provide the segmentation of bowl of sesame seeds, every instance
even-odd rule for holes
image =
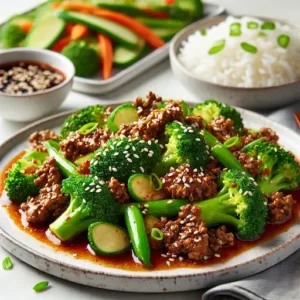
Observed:
[[[75,72],[73,64],[65,57],[57,53],[48,50],[17,48],[0,52],[0,104],[1,108],[0,112],[0,116],[6,119],[16,121],[32,121],[48,114],[56,110],[63,102],[71,89]]]

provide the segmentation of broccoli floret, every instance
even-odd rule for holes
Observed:
[[[139,139],[131,140],[128,138],[116,138],[108,140],[106,148],[101,148],[95,152],[95,155],[91,162],[90,170],[91,174],[108,181],[111,177],[115,177],[121,182],[127,182],[128,178],[135,173],[149,173],[155,164],[161,157],[161,151],[159,145],[152,141],[145,142],[144,140]]]
[[[3,48],[8,48],[19,47],[22,42],[25,38],[27,34],[23,31],[21,27],[16,24],[8,22],[8,23],[4,25],[1,29],[0,36],[0,44],[1,44]]]
[[[291,153],[276,145],[271,143],[265,142],[258,143],[253,143],[252,147],[245,147],[243,150],[256,159],[258,159],[261,161],[260,172],[256,179],[257,183],[265,194],[270,194],[277,191],[286,190],[292,190],[296,188],[300,185],[300,168],[294,157]]]
[[[105,117],[105,106],[100,105],[96,105],[94,106],[90,106],[82,109],[75,112],[65,120],[61,128],[60,135],[60,139],[64,139],[70,134],[68,133],[74,132],[78,130],[83,126],[89,123],[94,123],[94,122],[99,124],[98,127],[101,128],[105,125],[106,122]]]
[[[68,178],[63,180],[61,192],[70,195],[70,202],[69,206],[65,212],[49,226],[50,229],[60,240],[65,241],[70,239],[82,232],[86,231],[90,224],[99,221],[111,223],[115,224],[119,222],[120,210],[120,206],[115,200],[106,184],[98,179],[89,176],[73,175]]]
[[[65,47],[61,53],[65,56],[71,60],[75,67],[75,72],[76,76],[85,77],[89,77],[93,76],[98,72],[99,68],[99,58],[98,54],[94,48],[84,41],[74,41],[69,45]]]
[[[5,189],[9,198],[16,201],[21,202],[26,201],[28,196],[32,196],[38,194],[39,190],[38,186],[35,185],[34,181],[37,177],[35,170],[43,163],[47,156],[48,155],[42,152],[33,151],[29,151],[19,160],[14,164],[12,168],[8,171],[8,175],[5,181]]]
[[[234,124],[234,128],[238,134],[242,134],[244,130],[243,121],[241,117],[241,115],[237,110],[230,106],[225,104],[223,104],[214,100],[206,100],[206,101],[195,106],[192,113],[195,116],[201,116],[205,122],[207,124],[211,123],[215,117],[223,116],[226,119],[230,118],[229,119],[233,120]]]
[[[192,127],[188,125],[183,124],[179,122],[175,121],[166,125],[165,134],[169,139],[166,145],[167,150],[163,155],[161,160],[153,171],[159,175],[165,174],[172,167],[176,167],[184,163],[190,164],[192,168],[204,169],[208,163],[210,159],[210,155],[204,138],[200,132]]]

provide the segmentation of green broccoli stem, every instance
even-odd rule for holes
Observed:
[[[72,211],[71,205],[61,216],[52,223],[49,227],[52,233],[56,236],[62,241],[66,241],[72,238],[82,232],[86,231],[91,224],[97,221],[97,219],[93,219],[88,217],[83,214],[81,207],[78,208]]]
[[[77,167],[71,162],[64,158],[62,154],[60,154],[57,148],[58,143],[50,140],[45,143],[46,148],[48,152],[49,156],[55,158],[56,162],[57,165],[59,169],[65,177],[69,177],[72,175],[77,174]]]
[[[168,154],[167,155],[165,154],[162,159],[163,160],[159,161],[157,165],[156,164],[152,170],[152,173],[154,173],[159,176],[161,176],[165,175],[169,171],[172,166],[174,166],[178,165],[178,164],[172,155]]]
[[[255,140],[243,147],[243,151],[247,151],[247,150],[252,148],[256,145],[261,143],[265,141],[265,140],[263,137],[258,139],[256,140]]]
[[[257,179],[257,183],[261,189],[264,194],[269,195],[275,192],[283,190],[292,190],[296,187],[290,186],[292,185],[288,182],[287,182],[285,177],[283,173],[280,173],[271,178],[266,176],[260,177]]]
[[[241,172],[245,172],[247,175],[251,176],[248,172],[244,167],[228,149],[216,138],[211,134],[208,131],[204,130],[204,136],[207,143],[211,150],[212,155],[223,165],[227,168],[229,169],[233,169]]]

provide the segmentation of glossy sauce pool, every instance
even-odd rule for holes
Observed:
[[[3,194],[4,183],[6,171],[12,166],[14,162],[24,155],[24,151],[9,162],[0,175],[0,196],[2,193],[2,200],[0,204],[5,207],[10,217],[18,227],[40,241],[50,246],[56,251],[62,251],[71,255],[76,259],[81,259],[88,260],[96,264],[133,271],[143,271],[147,270],[137,261],[131,251],[120,255],[110,257],[100,256],[96,256],[89,251],[88,242],[86,235],[86,233],[81,235],[72,241],[59,244],[61,245],[56,245],[47,237],[46,232],[49,228],[38,228],[30,226],[26,227],[22,225],[19,205],[14,203],[6,204],[7,202],[5,191]],[[274,238],[281,233],[287,231],[291,226],[297,222],[300,212],[300,188],[292,193],[295,201],[292,218],[283,224],[278,225],[272,224],[268,224],[262,236],[257,241],[247,242],[236,239],[235,245],[233,247],[225,248],[218,252],[221,257],[213,257],[206,261],[199,263],[190,262],[185,260],[181,262],[176,257],[169,267],[166,265],[166,258],[161,256],[162,253],[158,251],[152,251],[153,270],[159,270],[182,267],[197,268],[204,266],[211,265],[224,262],[229,259],[258,245]]]

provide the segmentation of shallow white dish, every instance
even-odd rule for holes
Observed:
[[[40,270],[64,279],[86,285],[107,289],[138,292],[171,292],[198,289],[240,279],[247,276],[252,275],[272,266],[288,257],[300,247],[300,220],[286,232],[279,235],[274,239],[247,251],[222,264],[211,265],[206,267],[153,271],[136,272],[110,268],[95,264],[89,261],[77,259],[70,255],[57,251],[35,239],[18,228],[9,217],[5,209],[0,206],[0,244],[7,250],[17,257]],[[0,146],[0,170],[15,156],[25,148],[27,138],[33,131],[50,128],[58,129],[68,113],[62,113],[37,122],[25,128]],[[292,131],[257,114],[245,110],[241,110],[246,126],[254,128],[270,127],[278,133],[282,145],[293,152],[296,156],[300,158],[300,136]]]

